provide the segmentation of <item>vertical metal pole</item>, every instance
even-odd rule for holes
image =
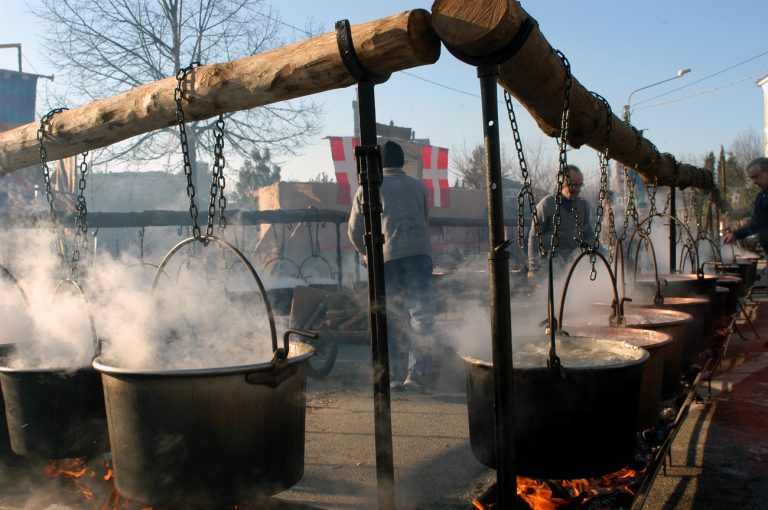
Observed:
[[[488,205],[488,250],[490,295],[491,335],[493,354],[493,369],[495,385],[495,425],[498,508],[502,510],[514,508],[516,497],[516,485],[514,445],[514,403],[513,366],[509,272],[509,253],[505,249],[501,165],[498,123],[497,80],[499,65],[481,64],[478,68],[481,90],[486,171],[486,186]]]
[[[337,274],[338,290],[341,291],[343,287],[342,259],[341,244],[341,240],[340,223],[336,221],[335,225],[336,237],[336,252]]]
[[[670,219],[669,228],[669,255],[670,273],[676,272],[677,263],[676,262],[676,222],[672,219]],[[676,190],[675,186],[670,186],[670,215],[674,218],[676,218]]]
[[[359,81],[358,86],[361,144],[356,153],[361,159],[360,184],[364,189],[363,206],[366,228],[365,241],[367,253],[367,261],[374,389],[374,410],[378,508],[384,510],[395,509],[395,496],[392,439],[388,344],[386,321],[387,316],[384,279],[383,238],[381,227],[381,214],[380,187],[382,176],[379,152],[375,150],[377,141],[375,115],[374,85],[373,81]]]

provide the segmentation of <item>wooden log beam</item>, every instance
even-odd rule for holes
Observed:
[[[223,113],[243,110],[356,84],[345,67],[338,50],[335,31],[235,61],[201,66],[190,73],[184,112],[186,121],[206,119]],[[83,106],[57,114],[52,121],[45,145],[49,160],[59,159],[116,143],[136,135],[171,126],[176,123],[176,108],[174,97],[177,81],[174,76],[140,86],[118,95],[89,103]],[[437,61],[440,53],[440,43],[431,27],[429,11],[418,9],[350,27],[354,48],[363,67],[372,74],[384,75]],[[34,122],[0,134],[0,176],[18,169],[40,162],[37,138],[38,123]]]
[[[681,188],[690,186],[707,189],[715,188],[711,171],[685,164],[677,164],[672,156],[664,154],[657,158],[656,147],[625,122],[612,113],[610,137],[606,142],[608,119],[604,104],[574,78],[571,87],[569,126],[567,141],[570,146],[577,148],[585,144],[599,151],[608,148],[609,157],[637,170],[646,182],[653,182],[657,177],[659,185],[675,185]],[[461,0],[436,0],[432,7],[432,22],[436,33],[450,51],[475,59],[487,59],[503,52],[511,43],[525,21],[532,17],[514,0],[479,0],[472,2]],[[566,70],[560,58],[536,25],[517,52],[500,64],[499,84],[526,108],[546,135],[558,137],[565,90]]]

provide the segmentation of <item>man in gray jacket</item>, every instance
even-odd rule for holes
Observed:
[[[556,261],[563,265],[567,263],[579,253],[581,244],[593,242],[594,235],[591,231],[590,222],[590,210],[588,202],[579,196],[583,185],[584,178],[579,168],[574,165],[568,165],[565,170],[569,173],[570,185],[564,185],[562,191],[562,201],[560,211],[560,225],[558,231],[558,242],[556,250]],[[554,225],[555,200],[556,196],[552,194],[545,197],[537,204],[536,215],[542,234],[542,241],[548,253]],[[528,241],[529,277],[533,277],[540,266],[540,260],[543,264],[546,260],[539,256],[539,243],[534,223],[532,223]]]
[[[383,147],[383,180],[380,190],[382,209],[381,221],[384,238],[383,251],[387,308],[387,321],[391,384],[394,390],[408,389],[427,393],[432,373],[432,359],[430,350],[433,333],[433,323],[436,310],[435,298],[430,288],[432,269],[428,192],[423,182],[406,175],[403,170],[404,156],[402,148],[396,143],[389,141]],[[364,219],[362,207],[362,188],[358,188],[355,196],[348,224],[348,237],[359,253],[365,255],[364,232]],[[407,328],[401,322],[405,316],[410,318],[411,330],[410,343]]]

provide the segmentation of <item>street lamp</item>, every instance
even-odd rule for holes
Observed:
[[[630,110],[631,98],[636,92],[650,88],[684,76],[684,75],[692,71],[690,68],[683,68],[678,70],[675,76],[639,88],[631,92],[629,96],[625,105],[623,106],[622,115],[623,120],[628,123],[630,118]]]

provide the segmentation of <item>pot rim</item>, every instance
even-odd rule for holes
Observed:
[[[591,325],[570,325],[570,329],[576,331],[575,336],[584,336],[585,331],[588,335],[595,336],[605,335],[607,340],[619,341],[623,342],[632,343],[632,339],[628,338],[611,338],[611,334],[621,335],[623,333],[630,337],[649,337],[657,341],[648,345],[637,346],[647,350],[666,346],[674,341],[673,337],[669,334],[661,331],[650,329],[644,329],[632,327],[622,327]],[[565,324],[563,327],[568,331],[569,325]],[[593,334],[592,330],[596,331]]]
[[[93,371],[93,366],[69,367],[32,368],[16,368],[5,366],[0,366],[0,374],[5,374],[9,375],[16,374],[42,374],[65,373],[74,374],[82,372],[88,372]]]
[[[614,347],[620,347],[621,349],[637,351],[637,357],[634,359],[621,361],[611,365],[595,366],[570,366],[563,362],[562,367],[569,371],[585,372],[590,371],[595,371],[606,372],[618,370],[622,370],[642,364],[648,360],[649,354],[646,350],[623,341],[617,340],[597,338],[593,336],[558,335],[557,340],[574,340],[585,339],[608,345]],[[458,355],[467,363],[486,368],[493,368],[493,361],[483,360],[467,353],[459,352]],[[537,367],[515,365],[513,360],[512,370],[529,373],[544,372],[550,372],[549,368],[545,366],[535,366]]]
[[[632,312],[637,313],[659,316],[660,315],[664,316],[668,320],[663,320],[659,322],[639,323],[631,323],[627,317],[630,314],[625,313],[626,327],[637,329],[646,329],[649,327],[662,327],[673,326],[682,324],[686,324],[693,321],[694,317],[689,313],[677,310],[662,308],[658,308],[643,306],[632,307]],[[588,326],[589,325],[601,326],[601,324],[588,324],[569,321],[572,327],[582,325]],[[608,317],[606,314],[606,321]]]
[[[701,277],[695,273],[680,273],[677,272],[673,273],[658,274],[659,279],[664,279],[668,281],[688,281],[703,280],[708,281],[715,280],[718,276],[711,274],[705,274]],[[637,275],[636,281],[643,282],[656,281],[656,276],[649,274]]]
[[[263,362],[241,365],[233,365],[221,367],[189,368],[168,369],[158,368],[133,368],[113,366],[107,363],[103,354],[98,356],[93,360],[92,367],[100,373],[108,375],[128,375],[162,377],[187,377],[243,374],[282,369],[283,365],[274,366],[271,360]],[[293,355],[289,354],[284,363],[285,367],[297,364],[309,359],[315,352],[314,346],[297,340],[291,340],[291,346],[296,345],[301,346],[300,353]]]

